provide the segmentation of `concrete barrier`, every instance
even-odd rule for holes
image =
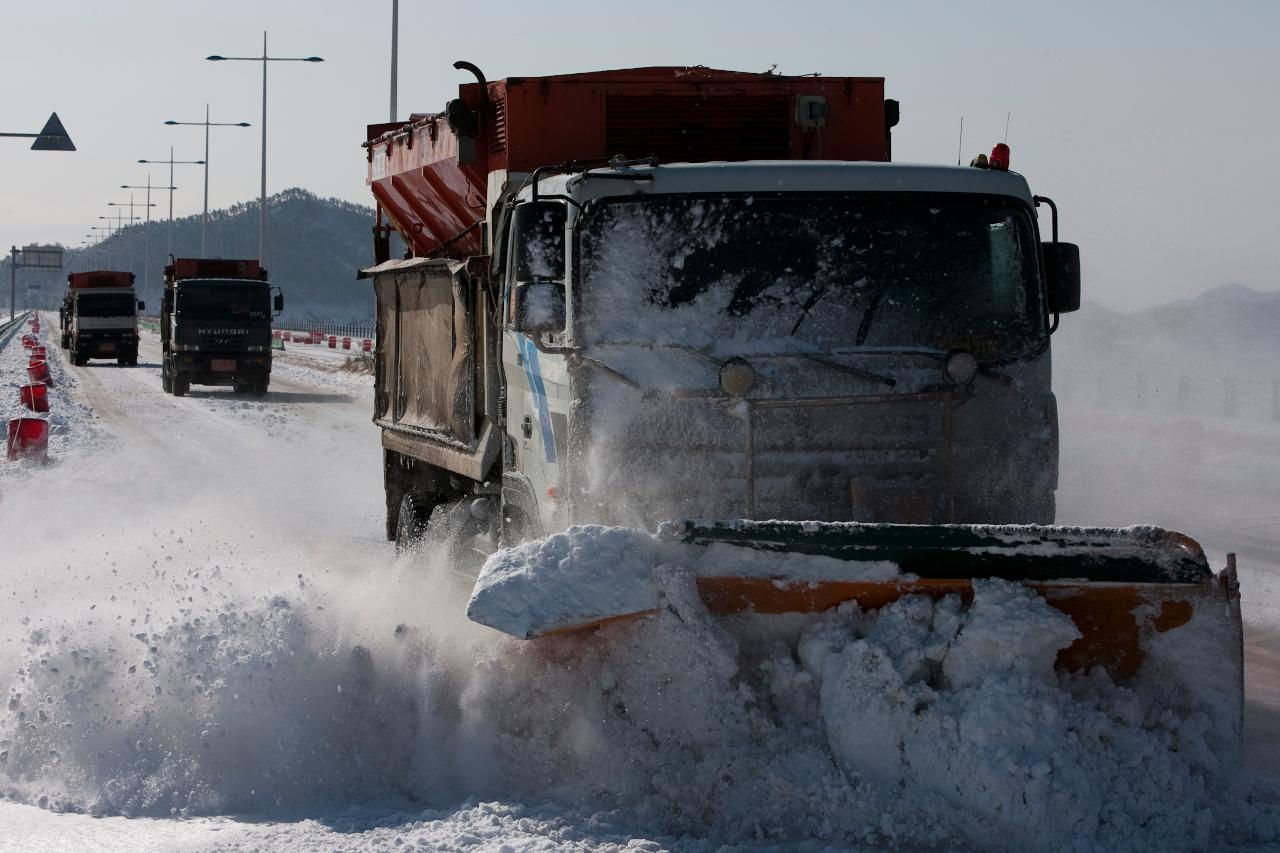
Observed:
[[[366,353],[372,352],[372,339],[362,339],[361,350]]]
[[[6,452],[8,461],[15,461],[22,458],[33,458],[45,463],[48,459],[49,422],[41,418],[24,416],[8,420]]]
[[[345,350],[350,350],[352,341],[350,337],[343,337],[342,342],[342,348]]]
[[[337,337],[331,334],[328,338],[328,348],[333,349],[337,349]]]

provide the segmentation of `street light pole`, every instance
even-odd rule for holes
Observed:
[[[121,203],[109,202],[107,206],[114,206],[122,208],[128,205],[129,209],[129,218],[130,226],[126,233],[127,239],[127,255],[126,266],[131,273],[132,271],[132,229],[134,224],[139,218],[134,215],[134,208],[138,206],[144,206],[143,203],[135,203],[133,193],[130,193],[130,200],[127,204]],[[145,206],[148,210],[148,218],[149,216],[149,208],[153,206],[148,201]]]
[[[164,125],[175,126],[203,126],[205,130],[205,152],[204,165],[205,169],[204,182],[204,205],[202,219],[202,235],[201,252],[202,258],[206,253],[207,220],[208,210],[208,191],[209,129],[212,126],[245,127],[251,126],[246,122],[233,123],[221,122],[210,122],[209,117],[209,105],[206,103],[206,118],[204,122],[183,122],[171,120],[164,121]]]
[[[186,161],[174,161],[173,148],[171,145],[169,160],[163,161],[143,159],[138,160],[138,164],[169,164],[169,216],[167,245],[167,253],[172,255],[173,193],[176,188],[174,184],[174,173],[173,168],[175,164],[185,164],[206,165],[206,160]]]
[[[151,191],[152,187],[150,174],[148,173],[146,188],[146,217],[144,231],[144,270],[143,301],[146,301],[149,291],[149,273],[150,269],[149,246],[150,218],[150,208],[156,206],[151,203]],[[132,189],[144,189],[140,186],[121,185],[121,188]],[[176,188],[171,185],[167,189],[171,191]],[[164,189],[162,186],[155,189]]]
[[[205,58],[210,61],[250,61],[262,63],[262,152],[260,198],[259,246],[258,257],[260,264],[266,266],[265,247],[266,205],[267,200],[266,191],[267,115],[267,71],[268,63],[274,61],[323,62],[323,58],[317,56],[301,57],[269,57],[267,49],[267,31],[263,32],[263,51],[261,57],[227,57],[219,55],[212,55]]]
[[[390,114],[389,121],[394,123],[397,119],[397,93],[398,71],[398,0],[392,0],[392,29],[391,52],[390,101]]]

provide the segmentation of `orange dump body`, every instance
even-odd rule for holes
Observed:
[[[569,162],[651,157],[660,162],[772,160],[890,160],[890,126],[896,122],[896,102],[885,102],[883,78],[841,77],[796,77],[717,70],[698,66],[640,68],[543,77],[511,77],[486,84],[466,83],[444,114],[414,114],[408,122],[370,125],[367,134],[368,181],[381,211],[417,256],[467,257],[484,252],[480,227],[488,207],[489,175],[496,172],[528,173],[539,167]]]
[[[69,274],[67,278],[69,290],[76,290],[106,288],[129,288],[133,286],[135,279],[135,274],[131,272],[115,271],[88,271]]]

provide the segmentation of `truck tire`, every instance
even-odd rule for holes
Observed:
[[[178,375],[171,376],[171,389],[173,396],[178,397],[185,396],[190,387],[190,381],[188,378]]]
[[[71,353],[73,366],[85,366],[88,362],[88,358],[78,353],[78,351],[72,350]]]
[[[397,554],[416,548],[421,545],[427,534],[428,524],[435,506],[425,494],[418,492],[408,492],[403,495],[400,503],[395,532],[395,542]]]
[[[171,375],[168,370],[167,366],[162,366],[162,371],[161,375],[162,383],[162,392],[166,394],[172,393],[172,382]]]
[[[61,348],[65,350],[69,350],[70,346],[70,340],[68,334],[62,334],[60,338],[60,344]]]

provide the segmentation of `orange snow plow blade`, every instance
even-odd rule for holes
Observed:
[[[1043,526],[895,525],[802,522],[688,521],[664,525],[657,535],[621,528],[581,526],[495,555],[481,573],[467,608],[470,619],[522,639],[579,633],[669,609],[664,584],[690,577],[708,613],[766,620],[780,614],[818,614],[852,602],[865,611],[879,610],[906,596],[959,597],[966,603],[979,599],[980,585],[996,579],[1025,586],[1072,621],[1080,636],[1057,652],[1056,668],[1063,673],[1092,673],[1100,667],[1116,682],[1155,691],[1157,706],[1191,697],[1207,710],[1224,748],[1239,753],[1243,729],[1242,621],[1234,555],[1214,574],[1199,544],[1184,535],[1154,527],[1076,528]],[[804,629],[804,621],[786,620],[774,623],[779,630]]]
[[[1171,588],[1152,584],[1099,584],[1064,582],[1027,582],[1052,606],[1070,617],[1083,636],[1059,654],[1058,667],[1072,672],[1102,665],[1117,681],[1134,677],[1144,660],[1143,639],[1152,633],[1162,633],[1187,624],[1198,607],[1227,607],[1235,594],[1230,572],[1225,572],[1212,583],[1200,586],[1176,585]],[[711,612],[723,615],[747,612],[767,614],[820,612],[850,601],[865,609],[879,609],[907,595],[921,594],[936,598],[955,593],[968,603],[973,597],[973,581],[960,579],[925,579],[900,583],[823,581],[780,584],[774,580],[725,576],[697,578],[698,592]]]
[[[1042,526],[905,525],[731,520],[727,521],[685,521],[664,525],[660,540],[681,547],[696,565],[696,588],[709,611],[718,615],[819,613],[852,601],[864,610],[877,610],[907,595],[958,596],[970,602],[975,579],[1000,578],[1025,584],[1073,621],[1082,636],[1058,655],[1057,668],[1073,672],[1103,666],[1118,682],[1134,677],[1142,667],[1150,639],[1198,621],[1191,629],[1211,632],[1217,670],[1242,686],[1242,626],[1234,557],[1215,575],[1198,543],[1183,534],[1152,527],[1116,528],[1077,528]],[[610,611],[565,612],[559,618],[515,624],[478,620],[523,639],[583,631],[656,612],[657,601]],[[787,560],[797,554],[828,558],[820,576],[788,577]],[[896,567],[895,577],[867,579],[859,564]],[[747,549],[754,568],[742,572],[742,549]]]
[[[896,525],[784,522],[688,522],[674,526],[680,541],[695,545],[727,544],[769,552],[804,553],[855,562],[890,561],[914,578],[898,580],[843,580],[837,577],[791,581],[782,577],[745,577],[710,567],[697,577],[698,592],[710,611],[719,614],[750,612],[765,614],[817,613],[850,601],[865,609],[879,609],[907,595],[922,594],[937,598],[954,593],[967,602],[973,598],[973,579],[997,577],[1026,584],[1073,621],[1082,636],[1058,655],[1058,668],[1073,672],[1102,666],[1118,681],[1134,677],[1143,664],[1149,638],[1189,624],[1197,613],[1211,614],[1223,656],[1218,665],[1238,670],[1242,686],[1242,627],[1234,554],[1220,573],[1213,573],[1199,543],[1182,534],[1153,527],[1121,528],[1071,528],[1042,526]]]

